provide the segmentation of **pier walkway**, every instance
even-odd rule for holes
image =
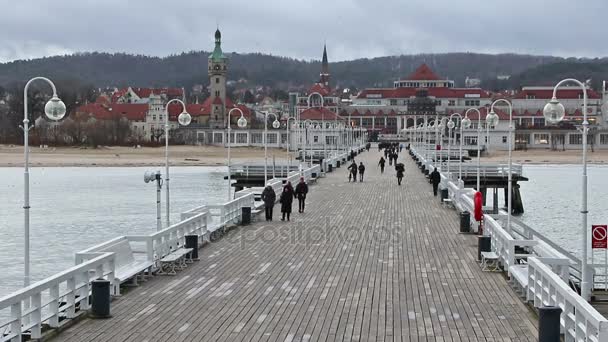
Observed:
[[[399,160],[407,165],[404,185],[397,186],[394,168],[388,166],[382,176],[376,163],[381,154],[372,149],[356,158],[367,165],[364,183],[348,183],[347,170],[343,167],[319,180],[317,185],[311,186],[305,214],[298,214],[296,200],[291,222],[279,222],[280,204],[275,205],[275,221],[268,223],[261,216],[252,225],[239,227],[199,251],[200,259],[176,276],[157,276],[112,302],[112,318],[101,320],[86,319],[60,333],[54,340],[59,341],[426,341],[536,341],[537,317],[509,287],[503,273],[482,272],[476,261],[477,241],[476,236],[459,234],[457,215],[453,210],[443,208],[404,149]]]

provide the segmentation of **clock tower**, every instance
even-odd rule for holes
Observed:
[[[215,46],[214,50],[208,59],[208,72],[210,80],[210,87],[211,109],[209,122],[210,128],[222,128],[226,127],[226,80],[228,59],[223,53],[221,47],[221,33],[218,28],[215,33]]]

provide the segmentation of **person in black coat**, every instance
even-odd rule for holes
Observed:
[[[266,186],[262,193],[261,198],[264,203],[265,211],[265,215],[266,221],[272,221],[273,211],[274,205],[276,201],[276,194],[274,190],[271,186]]]
[[[308,191],[308,186],[305,182],[304,178],[302,176],[299,183],[296,186],[295,190],[295,194],[298,200],[299,204],[299,213],[303,213],[305,208],[305,201]]]
[[[441,180],[441,176],[436,167],[435,167],[433,171],[430,175],[429,177],[431,182],[433,186],[433,192],[435,197],[437,196],[438,188],[439,183],[440,185]]]
[[[398,184],[400,187],[403,178],[405,169],[404,164],[400,163],[395,165],[396,175],[398,180]]]
[[[365,167],[361,161],[358,167],[358,169],[360,177],[360,182],[363,182],[363,178],[365,170]],[[356,179],[355,180],[356,182]]]
[[[381,156],[380,160],[378,164],[379,165],[381,169],[381,173],[385,172],[384,171],[385,163],[386,162],[384,158]]]
[[[295,196],[294,190],[290,182],[286,182],[288,183],[283,187],[283,191],[281,194],[279,202],[281,203],[281,208],[282,216],[281,221],[284,221],[286,216],[288,221],[290,221],[290,216],[292,209],[292,203]]]
[[[347,169],[350,170],[349,182],[350,182],[352,176],[353,181],[355,182],[357,181],[357,177],[358,167],[355,161],[353,160],[351,164]]]

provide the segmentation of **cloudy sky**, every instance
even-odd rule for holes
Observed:
[[[608,55],[603,26],[608,8],[607,0],[381,0],[161,0],[0,0],[0,62],[85,51],[123,52],[162,56],[193,50],[210,50],[213,46],[213,34],[218,24],[222,32],[224,52],[261,52],[303,59],[320,59],[323,42],[327,41],[330,61],[400,54],[467,51],[489,53],[509,52],[566,56],[602,57]]]

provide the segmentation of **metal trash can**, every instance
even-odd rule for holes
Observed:
[[[241,222],[242,225],[249,225],[251,222],[251,207],[242,207],[242,211]]]
[[[192,248],[192,251],[190,256],[192,260],[198,260],[198,235],[186,235],[185,238],[185,248]]]
[[[460,213],[460,232],[462,233],[466,233],[470,232],[470,212],[466,211],[464,211]]]
[[[541,342],[560,341],[560,318],[562,311],[562,309],[558,307],[542,307],[538,308],[539,312],[538,341]]]
[[[336,167],[340,167],[341,163],[340,159],[339,161],[338,159],[336,162]]]
[[[491,237],[489,236],[478,236],[478,255],[477,255],[479,262],[481,259],[481,252],[490,252],[491,250]]]
[[[441,197],[440,196],[441,202],[442,202],[447,199],[448,199],[449,193],[447,188],[443,189],[440,189],[440,193]]]
[[[332,172],[333,170],[333,165],[331,163],[327,164],[328,166],[328,172]]]
[[[110,302],[111,298],[110,293],[110,288],[111,284],[109,280],[101,279],[96,279],[91,282],[91,287],[92,292],[91,299],[91,313],[92,317],[97,318],[110,318]]]

